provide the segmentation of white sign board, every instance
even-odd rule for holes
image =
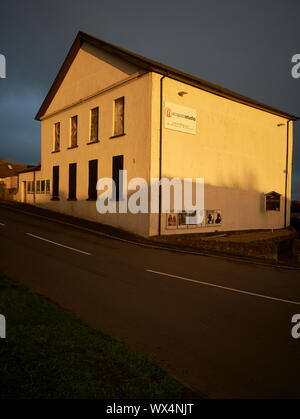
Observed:
[[[165,102],[165,108],[164,112],[165,116],[164,118],[165,124],[165,128],[183,132],[192,134],[196,134],[196,118],[197,114],[195,109],[184,107],[180,105],[169,102]]]

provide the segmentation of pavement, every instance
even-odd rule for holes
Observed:
[[[291,334],[293,314],[300,313],[300,271],[227,259],[173,251],[101,235],[33,214],[20,212],[17,208],[0,203],[0,270],[25,285],[35,292],[46,296],[61,306],[76,313],[93,326],[121,340],[159,364],[173,376],[201,396],[207,398],[300,398],[300,339],[294,339]]]

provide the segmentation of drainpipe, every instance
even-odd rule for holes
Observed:
[[[159,160],[159,219],[158,234],[160,237],[161,233],[161,223],[162,203],[162,188],[161,184],[162,172],[162,150],[163,130],[163,81],[166,76],[164,75],[160,80],[160,139]]]
[[[284,227],[286,230],[287,226],[286,214],[287,212],[287,192],[288,174],[288,167],[289,149],[289,123],[293,120],[288,120],[287,123],[287,140],[286,157],[286,161],[285,180],[285,194],[284,213]]]
[[[33,175],[33,183],[34,181],[33,190],[33,201],[35,205],[36,202],[36,194],[35,190],[36,186],[36,173],[34,170]]]

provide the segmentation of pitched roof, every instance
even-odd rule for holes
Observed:
[[[0,178],[2,178],[14,176],[18,174],[19,172],[20,171],[25,169],[28,168],[28,165],[15,163],[13,162],[8,161],[8,162],[0,160]]]
[[[292,120],[298,120],[298,117],[259,102],[212,83],[165,65],[137,54],[99,39],[88,34],[80,31],[77,35],[75,40],[61,68],[35,118],[36,120],[40,120],[45,113],[66,75],[78,51],[83,43],[86,42],[109,53],[148,71],[155,72],[168,77],[212,93],[255,108]]]
[[[41,169],[41,165],[36,165],[38,166],[26,166],[28,167],[24,169],[19,171],[18,173],[24,173],[29,172],[40,171]]]

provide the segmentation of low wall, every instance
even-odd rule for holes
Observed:
[[[198,235],[182,236],[169,236],[155,237],[154,240],[156,241],[175,245],[181,248],[195,249],[200,250],[246,257],[256,258],[275,261],[278,261],[278,253],[292,247],[293,241],[297,235],[297,233],[289,228],[288,230],[284,230],[285,234],[276,234],[276,232],[272,233],[275,236],[271,238],[252,240],[238,240],[235,236],[235,240],[230,240],[230,235],[226,241],[226,237],[222,238],[216,236],[216,239],[212,236],[203,238]],[[245,232],[242,236],[245,237]]]

